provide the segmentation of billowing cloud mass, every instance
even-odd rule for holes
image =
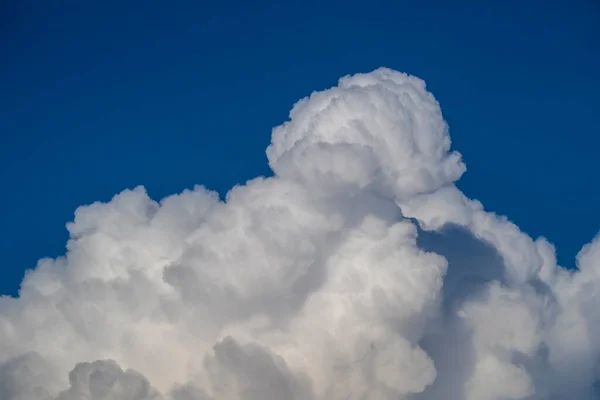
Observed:
[[[404,400],[598,399],[600,390],[600,236],[584,247],[577,257],[578,270],[570,271],[557,266],[554,247],[544,238],[532,239],[507,219],[489,212],[454,186],[466,169],[459,153],[451,151],[448,130],[438,103],[419,78],[380,68],[372,73],[343,77],[335,87],[300,100],[291,111],[289,121],[274,129],[267,154],[274,176],[255,179],[231,189],[225,200],[201,186],[154,202],[141,187],[121,192],[109,202],[80,207],[68,227],[70,236],[65,257],[41,260],[24,278],[19,298],[0,297],[0,400]]]

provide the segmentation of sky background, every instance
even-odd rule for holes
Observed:
[[[332,87],[340,76],[385,66],[422,77],[441,104],[455,148],[462,153],[468,169],[458,186],[470,197],[481,200],[487,209],[503,214],[532,236],[544,235],[557,246],[559,263],[573,268],[575,253],[600,230],[599,136],[600,6],[596,1],[540,1],[452,2],[433,1],[303,2],[93,1],[5,1],[0,2],[0,209],[3,215],[0,233],[0,293],[16,294],[25,269],[34,267],[39,257],[64,255],[68,236],[65,226],[78,206],[108,199],[123,189],[144,185],[155,200],[200,183],[223,194],[234,185],[259,175],[270,175],[264,151],[270,141],[271,128],[284,122],[294,102],[314,91]]]

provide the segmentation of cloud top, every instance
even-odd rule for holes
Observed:
[[[431,192],[458,179],[466,169],[457,152],[450,152],[450,142],[447,125],[443,119],[439,105],[433,96],[425,90],[425,82],[415,77],[382,68],[367,74],[359,74],[342,78],[337,87],[313,94],[297,103],[290,113],[290,120],[274,129],[271,143],[267,150],[270,166],[278,176],[299,180],[307,184],[321,185],[338,190],[340,186],[347,186],[357,190],[374,190],[398,199],[408,198],[417,194]]]

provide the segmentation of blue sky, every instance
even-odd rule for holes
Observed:
[[[38,258],[65,254],[66,225],[79,205],[108,200],[119,191],[143,184],[155,200],[198,183],[225,193],[232,185],[269,172],[264,151],[270,140],[270,129],[284,121],[294,102],[312,91],[331,87],[343,75],[385,66],[422,77],[440,102],[456,149],[462,153],[469,169],[458,185],[468,196],[481,200],[486,208],[504,214],[532,236],[544,235],[557,245],[559,262],[572,267],[574,254],[600,229],[600,187],[598,180],[600,61],[600,7],[592,1],[548,2],[481,2],[475,7],[465,2],[317,2],[161,2],[152,0],[127,2],[59,2],[7,1],[0,6],[0,133],[0,208],[2,212],[0,293],[15,293],[25,270],[34,267]]]

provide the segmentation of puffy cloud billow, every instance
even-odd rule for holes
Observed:
[[[118,194],[111,201],[82,207],[76,210],[65,257],[41,260],[24,278],[19,298],[0,297],[0,400],[392,400],[531,400],[598,399],[600,394],[600,237],[583,247],[577,258],[576,272],[557,266],[554,247],[544,238],[532,239],[508,220],[485,210],[479,202],[469,199],[454,185],[466,169],[459,153],[451,150],[447,126],[438,103],[419,78],[380,68],[372,73],[343,77],[336,87],[305,97],[292,108],[289,121],[274,129],[267,154],[274,176],[254,179],[231,189],[225,200],[201,186],[154,202],[141,187]]]

